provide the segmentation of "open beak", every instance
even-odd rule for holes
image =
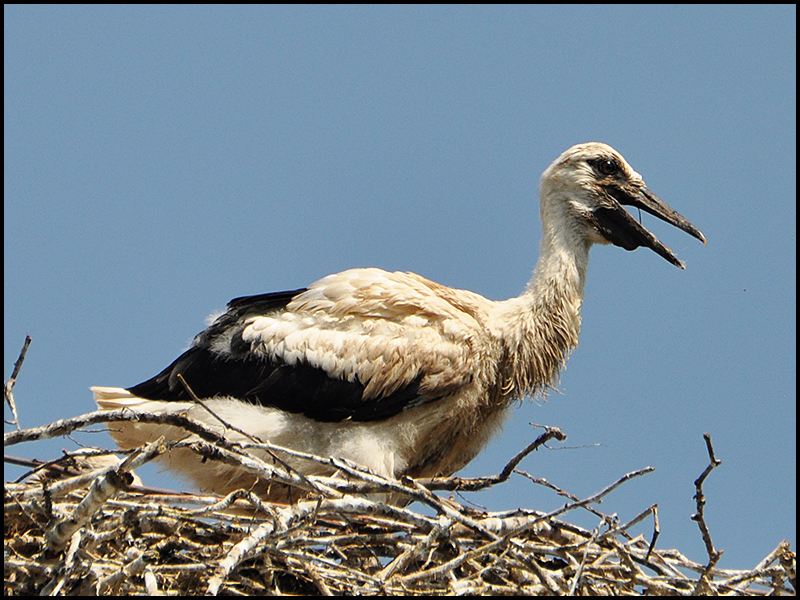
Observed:
[[[631,184],[623,187],[613,186],[603,186],[607,198],[610,202],[610,206],[601,206],[593,211],[593,223],[600,233],[612,243],[627,250],[633,250],[642,246],[650,248],[674,265],[685,270],[683,263],[676,257],[674,253],[632,217],[622,205],[635,206],[685,231],[705,244],[706,240],[702,233],[694,225],[668,205],[646,187]]]

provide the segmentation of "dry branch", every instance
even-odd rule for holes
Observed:
[[[26,338],[17,360],[14,365],[12,373],[9,379],[4,382],[4,397],[5,401],[12,413],[13,419],[6,424],[12,424],[18,429],[20,429],[19,419],[13,394],[13,388],[20,371],[32,339],[30,335],[26,335]]]

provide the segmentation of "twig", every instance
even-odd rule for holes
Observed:
[[[416,481],[430,490],[451,491],[478,491],[507,481],[521,461],[532,452],[553,439],[563,441],[568,438],[559,428],[539,425],[547,430],[509,461],[498,475],[475,478],[459,478],[455,477],[437,478],[424,478],[418,479]]]
[[[306,477],[295,470],[285,470],[278,466],[269,464],[255,455],[241,451],[237,448],[226,448],[203,442],[182,442],[174,444],[175,448],[187,446],[191,450],[206,458],[219,461],[229,465],[241,468],[254,474],[263,481],[274,481],[289,486],[313,491],[322,496],[328,497],[341,495],[338,491],[320,482],[320,478]]]
[[[598,542],[601,542],[607,538],[617,535],[619,533],[623,533],[646,518],[648,515],[652,514],[654,518],[654,528],[647,554],[645,555],[644,562],[647,563],[655,545],[655,543],[660,534],[660,530],[658,518],[657,503],[643,511],[627,523],[613,527],[598,537]]]
[[[490,539],[497,539],[496,535],[486,529],[469,517],[460,513],[449,506],[420,483],[411,478],[404,478],[403,482],[396,481],[385,477],[366,472],[351,465],[347,461],[331,458],[331,464],[352,476],[362,478],[373,483],[379,483],[387,488],[404,496],[410,497],[433,508],[441,514],[447,516],[454,521],[481,533]]]
[[[228,430],[234,431],[253,442],[259,444],[264,444],[264,440],[250,434],[223,419],[218,415],[202,400],[196,395],[180,372],[177,376],[193,401],[202,407]],[[282,459],[271,449],[267,449],[267,451],[273,459],[288,471],[293,473],[305,483],[307,487],[314,488],[314,485],[308,481],[303,473],[295,469],[289,464]]]
[[[63,436],[87,426],[101,423],[124,422],[131,421],[172,425],[182,428],[209,442],[214,442],[226,448],[234,448],[233,444],[205,425],[199,422],[177,413],[161,413],[133,412],[127,408],[114,411],[99,410],[72,418],[59,420],[44,426],[9,432],[4,434],[4,447],[22,443]]]
[[[579,507],[598,502],[601,499],[629,480],[656,471],[653,467],[649,466],[629,473],[623,476],[616,481],[595,494],[577,502],[568,503],[561,508],[550,512],[521,527],[517,532],[513,532],[507,535],[517,534],[532,527],[539,522],[558,516]]]
[[[434,572],[437,576],[450,572],[467,560],[503,548],[515,538],[520,536],[533,528],[539,523],[553,518],[580,506],[596,502],[630,479],[655,471],[651,466],[645,468],[629,473],[619,479],[599,492],[581,501],[570,503],[561,508],[537,517],[506,534],[499,539],[486,544],[462,555],[436,568]],[[428,570],[401,579],[405,582],[411,582],[429,576]]]
[[[515,473],[519,474],[537,484],[548,488],[554,490],[557,494],[574,501],[579,501],[580,499],[575,495],[565,491],[550,482],[546,479],[536,477],[525,471],[515,469]],[[607,515],[606,515],[592,506],[585,506],[584,508],[596,516],[602,518],[611,518]]]
[[[653,527],[653,533],[650,544],[649,543],[648,551],[645,557],[645,562],[649,562],[651,556],[657,540],[661,533],[658,514],[658,505],[654,504],[651,508],[653,513],[654,522]]]
[[[724,551],[717,551],[714,546],[709,529],[705,521],[704,514],[704,509],[706,502],[702,487],[705,480],[714,468],[722,464],[722,461],[716,458],[712,444],[710,434],[706,432],[703,435],[707,448],[709,459],[709,464],[700,476],[695,482],[696,493],[694,499],[696,500],[697,512],[690,518],[697,522],[704,542],[709,559],[709,561],[700,578],[695,589],[695,594],[701,593],[703,587],[707,586],[707,579],[708,575],[718,562]]]
[[[789,544],[784,541],[781,545],[783,551],[779,557],[779,562],[789,582],[796,593],[796,553],[791,552]]]
[[[581,581],[588,557],[588,553],[584,553],[577,570],[572,579],[567,595],[572,596],[574,595]],[[600,533],[600,529],[606,522],[605,518],[601,520],[592,532],[592,535],[588,543],[596,542]]]
[[[225,428],[238,433],[247,439],[260,444],[262,440],[244,431],[218,416],[207,404],[196,395],[181,373],[177,373],[177,377],[180,381],[187,392],[190,396],[193,402],[199,405],[204,409]]]
[[[442,538],[447,536],[447,531],[452,522],[444,517],[440,517],[438,522],[429,533],[427,536],[398,556],[377,574],[377,578],[382,581],[386,581],[397,572],[401,571],[416,557],[429,552],[432,547]]]
[[[31,335],[26,335],[26,338],[17,360],[14,365],[12,373],[9,379],[4,382],[4,394],[5,400],[12,412],[13,420],[6,423],[15,425],[17,430],[21,429],[18,415],[13,394],[13,389],[25,358],[27,352],[32,340]]]
[[[554,438],[560,441],[565,441],[567,437],[559,428],[555,427],[544,426],[545,432],[512,459],[500,473],[498,482],[503,482],[507,480],[518,465],[527,455]]]
[[[46,536],[48,549],[59,549],[97,512],[108,499],[116,495],[132,481],[131,471],[165,451],[163,437],[147,445],[140,453],[134,454],[121,461],[117,467],[110,470],[104,476],[94,480],[89,492],[70,517],[59,521],[49,528]]]

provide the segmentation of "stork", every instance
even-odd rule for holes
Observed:
[[[624,205],[644,210],[706,243],[702,232],[648,189],[642,178],[610,145],[588,142],[568,149],[545,170],[540,181],[540,211],[543,231],[540,256],[531,280],[520,297],[495,302],[473,292],[446,287],[413,273],[364,268],[329,275],[302,289],[237,298],[192,342],[191,347],[158,375],[131,388],[92,387],[95,399],[100,409],[183,413],[223,433],[219,421],[191,399],[178,374],[217,416],[258,439],[312,454],[345,458],[388,477],[450,476],[471,461],[497,431],[513,402],[551,388],[570,351],[577,347],[590,247],[594,244],[613,244],[628,250],[646,246],[682,270],[685,266],[671,251],[627,212]],[[241,487],[259,489],[270,499],[286,501],[287,492],[258,482],[235,467],[215,462],[205,463],[188,449],[171,451],[162,459],[206,490],[222,494]],[[186,432],[166,425],[125,422],[112,425],[111,435],[122,449],[131,449],[165,434],[170,441],[185,438]],[[320,464],[301,461],[292,465],[305,474],[331,474]],[[232,441],[247,441],[239,432],[223,432]]]

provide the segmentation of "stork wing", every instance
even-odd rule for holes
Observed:
[[[128,390],[133,394],[149,399],[186,401],[189,397],[176,375],[180,373],[200,398],[224,396],[304,415],[319,421],[368,421],[385,419],[407,409],[451,394],[472,380],[478,358],[473,344],[482,329],[478,321],[481,296],[446,288],[413,274],[390,273],[376,269],[357,269],[326,277],[306,289],[240,298],[229,302],[228,311],[197,337],[191,348],[157,376]]]

